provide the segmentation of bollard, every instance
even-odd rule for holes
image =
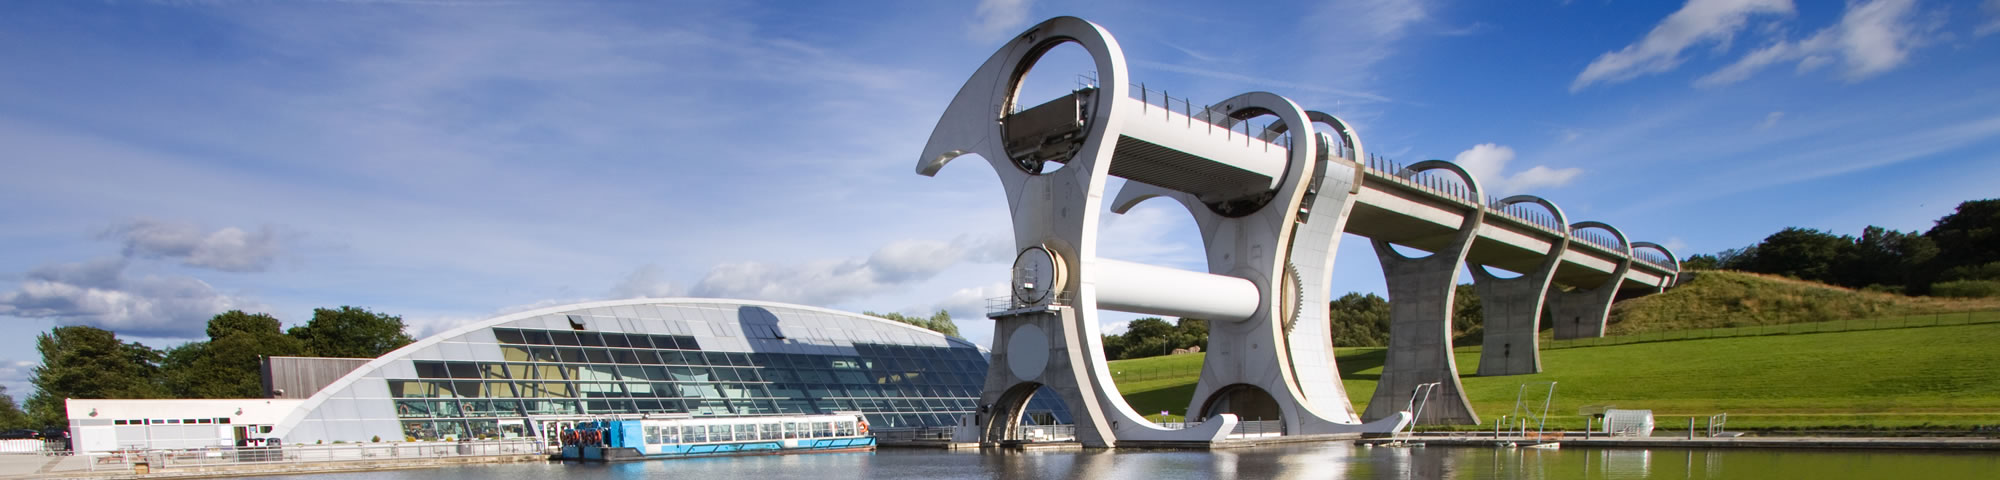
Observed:
[[[1695,438],[1695,432],[1694,428],[1695,422],[1695,418],[1690,416],[1688,424],[1688,434],[1687,438],[1691,440]]]

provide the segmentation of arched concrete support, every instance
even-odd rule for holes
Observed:
[[[1668,260],[1672,263],[1673,272],[1664,280],[1660,286],[1660,290],[1664,291],[1665,289],[1670,288],[1678,284],[1682,268],[1681,263],[1676,254],[1664,246],[1653,242],[1641,241],[1632,243],[1631,247],[1635,250],[1643,248],[1654,250],[1666,256]]]
[[[1553,321],[1554,339],[1594,338],[1604,336],[1610,308],[1625,277],[1632,265],[1632,245],[1621,231],[1607,224],[1593,221],[1584,221],[1569,226],[1571,231],[1588,228],[1596,228],[1608,231],[1619,241],[1624,255],[1616,270],[1602,285],[1588,289],[1577,289],[1569,292],[1553,291],[1548,292],[1547,302]]]
[[[1111,210],[1121,213],[1147,198],[1162,197],[1178,200],[1193,216],[1202,233],[1210,273],[1248,279],[1257,284],[1264,297],[1260,311],[1241,321],[1211,321],[1209,342],[1201,376],[1186,411],[1199,416],[1213,397],[1239,384],[1269,393],[1283,413],[1285,431],[1296,434],[1352,433],[1382,426],[1362,426],[1345,403],[1344,390],[1338,390],[1336,374],[1326,369],[1332,359],[1330,339],[1324,326],[1313,326],[1310,340],[1289,330],[1302,321],[1313,321],[1302,315],[1301,274],[1293,263],[1296,249],[1290,246],[1309,192],[1322,179],[1317,167],[1330,163],[1320,153],[1311,116],[1288,99],[1264,92],[1250,92],[1225,100],[1210,109],[1223,127],[1264,114],[1275,115],[1283,125],[1293,125],[1288,167],[1271,201],[1262,208],[1241,217],[1218,214],[1193,195],[1130,180],[1118,193]],[[1318,202],[1327,200],[1329,223],[1337,222],[1341,212],[1354,202],[1346,189],[1326,196],[1327,188],[1319,188],[1311,203],[1313,209],[1321,208]],[[1310,366],[1319,403],[1303,387],[1292,355],[1304,352],[1317,358]],[[1352,175],[1352,170],[1342,169],[1340,175]],[[1401,418],[1391,418],[1385,423],[1399,423]],[[1324,314],[1316,321],[1325,324]]]
[[[1371,240],[1386,277],[1391,308],[1391,337],[1381,379],[1364,415],[1365,419],[1383,418],[1405,408],[1418,385],[1435,382],[1441,383],[1415,421],[1422,424],[1480,424],[1460,384],[1452,348],[1451,323],[1459,265],[1463,263],[1483,219],[1484,209],[1474,204],[1464,215],[1459,231],[1451,243],[1427,257],[1411,258],[1396,252],[1388,241]],[[1462,178],[1473,198],[1479,198],[1480,188],[1472,175],[1456,165],[1440,160],[1426,160],[1407,167],[1397,175],[1407,178],[1425,170],[1440,169],[1450,170]]]
[[[1494,276],[1485,266],[1468,263],[1480,301],[1483,320],[1483,337],[1478,376],[1497,376],[1539,373],[1542,369],[1539,357],[1538,330],[1545,298],[1556,269],[1569,245],[1569,236],[1563,235],[1553,242],[1542,263],[1534,270],[1513,278],[1504,279]],[[1552,202],[1532,195],[1517,195],[1502,200],[1494,207],[1502,208],[1519,203],[1537,203],[1547,209],[1559,224],[1567,224],[1566,215]]]
[[[1112,155],[1121,131],[1120,119],[1129,80],[1122,50],[1114,38],[1099,26],[1071,16],[1046,20],[1009,41],[972,75],[954,98],[931,135],[916,168],[918,174],[933,175],[953,158],[973,153],[987,160],[1002,182],[1010,207],[1017,252],[1046,251],[1057,282],[1055,293],[1035,301],[1032,308],[995,317],[994,345],[982,405],[999,403],[1008,390],[1025,381],[1049,385],[1070,408],[1080,443],[1095,447],[1113,447],[1121,440],[1212,441],[1226,435],[1235,422],[1232,417],[1182,430],[1162,429],[1131,409],[1118,392],[1105,361],[1097,315],[1094,271],[1100,210]],[[1044,52],[1063,43],[1075,43],[1091,54],[1101,85],[1096,91],[1078,93],[1079,110],[1087,113],[1082,126],[1082,138],[1061,168],[1048,172],[1030,172],[1012,160],[1005,144],[1004,122],[995,122],[1012,114],[1019,82]],[[994,416],[982,416],[978,428],[959,429],[960,441],[997,441],[1001,438],[979,436],[993,433]]]
[[[1328,308],[1332,274],[1338,248],[1358,195],[1364,170],[1354,159],[1337,156],[1338,148],[1328,148],[1321,152],[1314,181],[1301,208],[1300,221],[1292,238],[1289,254],[1290,262],[1297,270],[1300,296],[1298,313],[1286,335],[1295,384],[1314,408],[1345,423],[1360,423],[1360,417],[1342,383],[1336,363]],[[1308,120],[1327,128],[1359,158],[1365,158],[1365,151],[1358,134],[1345,121],[1325,112],[1307,111]]]

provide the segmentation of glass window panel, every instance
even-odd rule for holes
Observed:
[[[713,365],[724,366],[729,365],[728,356],[722,352],[701,352],[708,365]]]
[[[707,431],[705,427],[701,426],[682,426],[682,438],[684,443],[699,443],[707,441]]]
[[[550,345],[554,343],[548,332],[536,330],[523,331],[525,338],[529,344],[538,345]]]
[[[684,350],[702,350],[695,338],[690,336],[674,336],[674,340],[678,343],[679,347]]]
[[[514,345],[502,345],[500,348],[504,360],[512,362],[524,362],[531,361],[531,356],[529,352],[529,347]]]
[[[566,363],[582,363],[586,361],[582,349],[576,348],[558,348],[557,351],[560,361]]]
[[[733,437],[731,433],[730,425],[710,425],[708,428],[708,435],[711,441],[732,441]]]
[[[632,346],[626,335],[619,333],[606,332],[601,334],[605,346],[617,348],[629,348]]]
[[[451,383],[453,389],[458,397],[471,398],[475,398],[481,396],[481,382],[477,381],[456,381]]]
[[[536,379],[535,370],[532,366],[524,364],[505,364],[507,374],[510,378],[518,380],[529,379]]]
[[[509,382],[483,382],[483,388],[482,397],[493,398],[513,398],[517,396],[513,383]]]
[[[445,440],[456,440],[468,438],[466,434],[466,429],[463,422],[459,421],[438,421],[433,423],[436,426],[438,438]]]
[[[636,364],[640,363],[638,356],[633,350],[625,349],[615,349],[611,351],[612,362],[620,364]]]
[[[458,401],[454,400],[435,400],[431,402],[431,412],[434,417],[459,417],[460,413]]]
[[[604,346],[604,341],[598,332],[582,331],[584,332],[575,332],[581,346],[592,347],[600,347]]]
[[[770,422],[768,423],[763,423],[759,425],[760,434],[760,438],[765,439],[779,439],[783,438],[782,433],[781,424],[776,422]]]
[[[640,383],[628,382],[623,384],[629,395],[635,397],[655,397],[656,395],[652,388],[652,383]]]
[[[521,344],[525,343],[525,339],[521,331],[514,329],[508,329],[496,328],[491,330],[498,341],[502,343],[517,344]]]
[[[735,368],[721,367],[716,367],[711,370],[715,373],[715,378],[719,381],[728,381],[732,382],[736,381],[740,381]]]
[[[504,364],[487,363],[479,365],[481,372],[481,378],[488,379],[510,379]]]
[[[636,357],[639,363],[645,364],[656,365],[663,363],[661,360],[658,352],[646,350],[635,350],[633,353]]]
[[[638,409],[643,413],[653,413],[665,411],[659,400],[645,399],[635,400]]]
[[[392,396],[399,398],[425,398],[432,397],[436,395],[430,384],[426,382],[407,380],[389,380],[388,383]]]
[[[731,352],[724,353],[732,366],[751,366],[755,365],[751,361],[749,355],[745,353]]]
[[[608,400],[588,400],[584,402],[584,410],[589,413],[595,414],[608,413],[616,413]]]
[[[418,361],[414,363],[419,378],[450,378],[449,373],[443,362]]]
[[[633,366],[620,366],[616,368],[619,375],[622,379],[629,380],[650,380],[654,377],[647,376],[641,367]]]
[[[460,402],[462,413],[467,417],[476,416],[491,416],[491,406],[489,401],[479,400],[464,400]]]
[[[543,362],[556,362],[560,361],[557,351],[554,347],[531,347],[531,353],[534,361]]]
[[[397,410],[398,416],[404,418],[426,418],[431,416],[430,401],[418,400],[400,400],[395,402]]]
[[[622,397],[626,395],[620,384],[604,382],[587,382],[578,384],[578,389],[583,397],[590,398],[615,397]]]
[[[641,334],[625,334],[630,347],[635,348],[646,349],[655,348],[651,341],[652,336]]]
[[[733,427],[734,433],[734,438],[739,441],[744,440],[757,440],[757,430],[755,424],[738,424]]]
[[[550,332],[554,345],[567,346],[579,346],[577,337],[574,332],[566,331],[556,331]]]
[[[584,348],[585,358],[592,363],[612,363],[610,355],[606,349],[600,348]]]
[[[665,367],[655,366],[648,366],[644,367],[638,367],[641,372],[640,377],[653,380],[671,380],[672,378],[668,375]]]

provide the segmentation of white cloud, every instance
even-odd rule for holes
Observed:
[[[610,290],[608,297],[614,299],[649,298],[663,298],[680,296],[682,290],[666,279],[666,272],[659,265],[649,263],[636,268]]]
[[[1520,193],[1524,193],[1540,188],[1566,185],[1582,172],[1579,168],[1554,169],[1539,165],[1509,175],[1505,173],[1507,165],[1517,156],[1512,148],[1486,142],[1458,154],[1453,161],[1473,175],[1479,182],[1485,194],[1500,197]]]
[[[1004,250],[996,254],[994,240],[962,236],[951,242],[912,240],[894,242],[879,249],[866,258],[826,259],[788,265],[752,261],[721,264],[713,268],[688,290],[692,296],[752,299],[818,305],[828,305],[881,293],[893,287],[911,284],[930,278],[948,267],[964,261],[987,262],[1007,259]]]
[[[1781,111],[1774,111],[1768,113],[1756,127],[1759,130],[1763,130],[1771,128],[1777,125],[1785,116],[1785,112]]]
[[[1800,41],[1780,41],[1747,54],[1736,62],[1698,79],[1695,85],[1703,87],[1724,85],[1740,81],[1773,64],[1796,61],[1800,73],[1837,63],[1842,66],[1841,73],[1847,81],[1856,81],[1888,71],[1904,63],[1912,50],[1925,42],[1924,35],[1932,28],[1918,24],[1914,0],[1875,0],[1851,2],[1839,23],[1821,30]]]
[[[1985,22],[1975,30],[1975,35],[1980,36],[1991,34],[1996,32],[2000,32],[2000,0],[1985,0],[1981,5],[1980,9],[1986,14],[1987,18]]]
[[[975,41],[988,42],[995,41],[1015,33],[1024,27],[1029,17],[1032,0],[981,0],[975,9],[975,20],[968,33]]]
[[[1608,52],[1593,60],[1573,81],[1570,90],[1576,92],[1597,83],[1617,83],[1645,75],[1669,71],[1681,65],[1683,51],[1698,44],[1711,43],[1724,46],[1731,41],[1736,33],[1745,28],[1751,16],[1766,14],[1791,14],[1794,10],[1791,0],[1689,0],[1682,8],[1667,17],[1638,42],[1617,51]]]
[[[48,265],[29,271],[16,290],[0,295],[0,315],[27,318],[47,318],[65,324],[94,326],[133,335],[188,338],[199,336],[207,319],[216,314],[235,309],[259,310],[261,306],[245,299],[223,293],[199,279],[185,276],[130,276],[126,275],[127,259],[105,258],[86,262]]]
[[[108,231],[105,236],[120,239],[124,244],[124,254],[129,258],[161,258],[177,260],[188,266],[231,272],[264,272],[278,256],[284,239],[269,226],[250,232],[234,227],[226,227],[209,233],[192,223],[137,219]]]

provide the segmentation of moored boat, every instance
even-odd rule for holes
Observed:
[[[736,417],[657,417],[604,419],[580,422],[572,429],[560,433],[562,444],[558,460],[619,461],[741,455],[769,455],[873,451],[876,443],[862,414],[836,414]]]

